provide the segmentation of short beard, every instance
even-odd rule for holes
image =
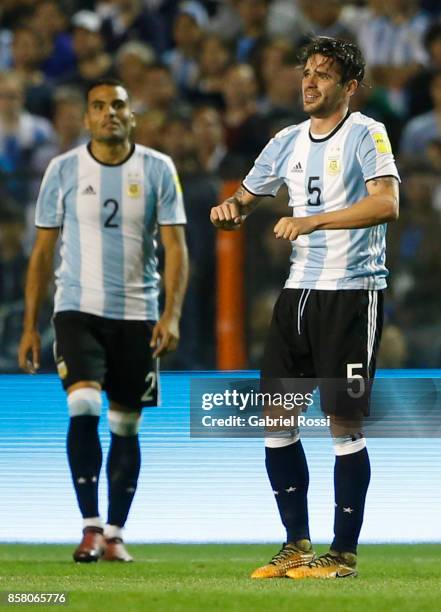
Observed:
[[[101,137],[95,138],[96,141],[103,144],[108,144],[112,145],[121,144],[125,142],[128,138],[128,136],[126,135],[110,135],[112,136],[105,137]]]
[[[303,111],[311,117],[320,118],[325,118],[331,115],[335,112],[338,107],[338,105],[331,106],[333,105],[320,104],[318,107],[313,110],[307,110],[303,105]]]

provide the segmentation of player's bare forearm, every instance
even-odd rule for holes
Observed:
[[[25,292],[25,311],[23,323],[23,332],[18,351],[18,359],[20,367],[27,372],[33,373],[39,368],[40,350],[40,340],[37,328],[38,324],[38,317],[41,304],[47,293],[48,286],[53,272],[53,257],[59,229],[38,229],[36,240],[30,259],[26,277]]]
[[[275,237],[293,241],[300,235],[308,234],[318,230],[332,230],[365,228],[396,220],[399,213],[399,199],[398,180],[392,177],[385,177],[368,181],[367,186],[369,195],[353,205],[341,210],[302,217],[284,217],[279,220],[274,229]]]
[[[55,247],[59,232],[58,228],[54,229],[38,229],[35,244],[30,259],[26,276],[25,291],[25,312],[23,324],[24,330],[32,330],[37,328],[38,317],[41,304],[47,294],[48,286],[53,274],[53,260]]]
[[[237,206],[241,215],[248,216],[256,207],[259,201],[258,197],[251,193],[250,193],[242,184],[231,198],[227,198],[226,202],[233,204]]]
[[[397,179],[390,177],[385,177],[368,181],[367,187],[369,195],[353,205],[343,210],[316,215],[315,224],[315,229],[350,229],[365,228],[397,220],[399,215],[399,192]]]
[[[221,204],[212,208],[210,214],[210,220],[216,228],[227,230],[234,230],[240,228],[248,215],[254,210],[258,203],[259,198],[245,189],[242,185],[232,196],[228,198]]]
[[[188,254],[186,245],[184,228],[181,226],[163,226],[161,229],[161,235],[165,251],[165,268],[164,272],[165,294],[165,301],[164,314],[175,317],[179,319],[181,315],[182,306],[188,281]]]
[[[161,226],[161,238],[164,246],[165,254],[164,282],[165,288],[165,304],[163,313],[154,328],[151,343],[151,347],[155,349],[153,353],[154,357],[159,356],[176,348],[179,340],[179,322],[181,315],[183,302],[188,282],[188,255],[183,226]]]
[[[313,230],[328,230],[365,228],[396,220],[399,212],[395,212],[394,200],[390,197],[376,196],[368,196],[359,202],[346,209],[312,216],[310,220]]]

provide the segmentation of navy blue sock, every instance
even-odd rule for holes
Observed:
[[[67,437],[67,454],[73,482],[79,507],[83,518],[97,517],[99,513],[98,508],[98,484],[100,471],[102,463],[102,452],[98,432],[98,425],[99,417],[86,415],[71,417]]]
[[[370,464],[367,449],[363,449],[355,453],[340,456],[336,456],[334,474],[335,503],[334,538],[331,548],[336,551],[356,553],[358,540],[363,520],[365,501],[370,479]]]
[[[109,507],[108,512],[108,524],[124,527],[135,493],[140,469],[141,458],[140,453],[139,438],[137,434],[132,436],[120,436],[111,432],[111,444],[108,457],[107,466],[108,488]]]
[[[309,475],[307,463],[302,444],[300,440],[287,446],[276,448],[265,447],[266,457],[266,467],[268,475],[276,500],[282,522],[287,532],[287,542],[294,542],[301,539],[310,539],[308,518],[307,495],[309,483]]]

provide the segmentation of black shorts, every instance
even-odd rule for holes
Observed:
[[[64,311],[55,314],[53,321],[55,330],[54,354],[59,375],[65,390],[79,381],[95,381],[101,384],[109,399],[136,410],[144,406],[156,406],[158,395],[158,359],[153,359],[150,343],[154,322],[137,320],[115,320],[75,311]]]
[[[383,320],[383,291],[363,290],[327,290],[283,289],[275,305],[269,333],[265,349],[261,375],[262,380],[295,379],[318,379],[322,410],[328,414],[350,414],[358,408],[366,415],[369,410],[371,383],[375,373],[376,355],[380,340]],[[362,376],[363,382],[354,379]]]

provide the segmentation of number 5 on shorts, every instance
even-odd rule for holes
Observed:
[[[142,396],[141,399],[142,402],[148,402],[154,400],[157,383],[157,376],[156,372],[152,371],[147,374],[145,381],[146,383],[146,390]]]
[[[359,369],[364,367],[362,363],[347,363],[348,394],[351,398],[356,399],[362,397],[365,391],[365,383],[364,379],[362,375],[354,372],[354,370]]]

